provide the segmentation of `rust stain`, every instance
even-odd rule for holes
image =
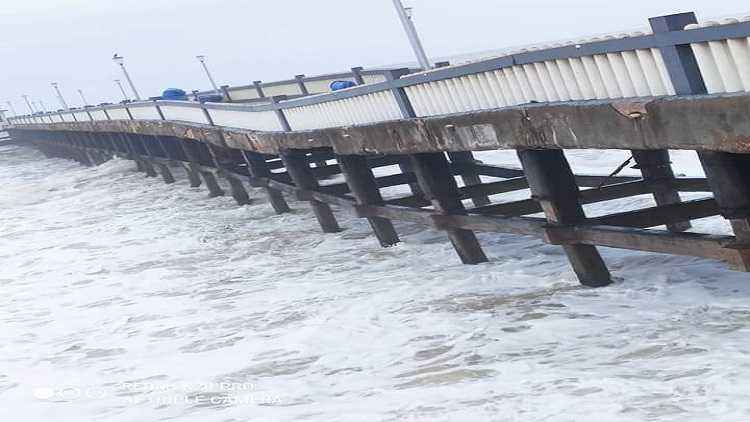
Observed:
[[[616,101],[611,103],[612,108],[620,114],[628,118],[633,119],[639,119],[646,116],[648,114],[647,107],[650,101]]]

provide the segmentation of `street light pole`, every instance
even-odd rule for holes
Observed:
[[[62,95],[59,89],[58,83],[54,82],[50,84],[53,87],[57,94],[58,99],[64,110],[69,110],[69,108]]]
[[[412,9],[404,7],[401,0],[393,0],[393,3],[396,9],[405,31],[408,37],[413,50],[423,70],[427,70],[432,67],[423,47],[415,26],[412,19]]]
[[[141,98],[124,64],[124,57],[115,54],[113,57],[113,61],[120,66],[129,85],[134,95],[135,101],[140,101]]]
[[[86,99],[82,90],[83,89],[79,89],[77,90],[83,102],[84,107],[90,104],[88,102]]]
[[[125,101],[129,101],[129,98],[126,92],[123,87],[121,82],[119,79],[115,79],[114,82],[116,83],[120,90],[123,96]]]
[[[212,76],[206,64],[205,60],[205,56],[201,55],[196,56],[196,57],[200,62],[209,80],[211,85],[216,93],[220,94],[221,92],[218,86]]]
[[[23,100],[24,99],[26,104],[29,109],[31,114],[34,114],[35,112],[35,111],[30,102],[28,98],[28,95],[22,95]]]

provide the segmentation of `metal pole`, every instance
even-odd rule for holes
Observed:
[[[141,98],[124,64],[124,57],[117,54],[114,54],[113,58],[112,58],[114,62],[120,66],[131,89],[134,95],[135,101],[140,101]]]
[[[423,70],[427,70],[431,68],[430,62],[425,52],[418,34],[411,18],[411,10],[404,7],[401,0],[393,0],[393,3],[396,9],[405,31],[408,37],[413,50]]]
[[[133,93],[136,101],[140,101],[142,99],[141,98],[128,72],[123,62],[122,64],[121,62],[120,66]]]
[[[47,110],[45,105],[43,101],[41,100],[39,100],[39,103],[41,107],[42,111],[44,111],[44,113],[48,113],[48,110]]]
[[[28,95],[22,95],[22,97],[25,101],[25,102],[31,113],[32,114],[36,113],[35,112],[34,109],[31,104],[28,98]]]
[[[89,104],[84,95],[82,90],[80,89],[77,90],[83,102],[84,107],[85,106],[89,105]]]
[[[11,112],[13,113],[14,117],[18,115],[14,108],[14,107],[11,101],[6,101],[7,104]]]
[[[220,89],[213,78],[205,62],[205,56],[199,55],[200,56],[196,56],[196,57],[200,62],[209,80],[211,85],[216,92],[217,94],[221,94],[221,90]]]
[[[114,79],[115,82],[119,88],[123,96],[125,101],[129,101],[129,98],[121,83],[122,82],[118,79]]]
[[[64,110],[69,110],[69,108],[61,93],[59,89],[58,83],[54,82],[50,84],[53,87],[56,92],[61,105]]]

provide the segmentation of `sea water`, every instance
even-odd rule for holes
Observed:
[[[561,249],[529,238],[491,233],[478,234],[490,263],[462,266],[444,233],[409,223],[395,222],[403,243],[383,250],[365,221],[336,210],[344,232],[322,234],[307,203],[291,202],[293,213],[276,216],[260,190],[249,190],[254,204],[240,207],[230,197],[208,198],[204,188],[191,188],[176,168],[177,183],[170,185],[136,172],[132,162],[116,159],[91,169],[63,159],[48,159],[33,149],[2,145],[0,155],[0,413],[6,421],[521,421],[707,421],[743,421],[750,418],[750,277],[712,260],[600,248],[617,281],[604,289],[581,288]],[[628,156],[625,152],[584,151],[570,154],[576,171],[607,174]],[[654,201],[647,195],[586,208],[590,215],[649,205]],[[726,223],[717,218],[694,222],[697,230],[727,233]],[[701,173],[693,156],[677,152],[674,161],[689,173]],[[513,164],[513,153],[479,153],[482,160]]]

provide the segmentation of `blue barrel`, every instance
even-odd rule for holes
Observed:
[[[348,80],[338,80],[331,83],[330,86],[331,91],[335,91],[350,88],[355,86],[357,85],[353,82]]]
[[[169,88],[164,90],[162,96],[163,100],[180,100],[184,101],[189,100],[186,91],[178,88]]]
[[[210,102],[215,103],[219,103],[223,102],[223,95],[219,94],[207,94],[205,95],[201,95],[198,97],[198,101],[202,103]]]

